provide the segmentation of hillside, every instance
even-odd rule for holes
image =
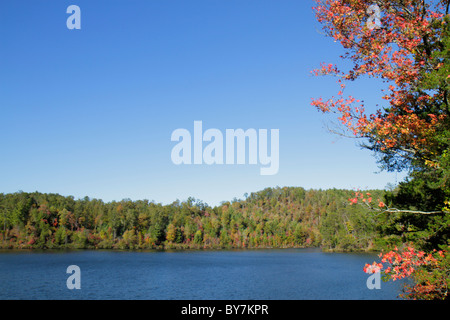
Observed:
[[[2,248],[75,248],[110,249],[195,248],[257,248],[280,247],[302,247],[319,246],[326,250],[354,251],[376,249],[381,243],[380,224],[385,217],[372,215],[360,205],[351,205],[348,200],[355,192],[351,190],[306,190],[300,187],[271,188],[245,195],[245,199],[238,199],[213,207],[193,198],[181,202],[177,200],[169,205],[164,205],[147,200],[132,201],[128,199],[106,203],[98,199],[85,198],[76,200],[71,196],[52,194],[19,192],[10,194],[0,194],[0,224],[2,228],[0,244]],[[382,199],[385,191],[371,190],[372,197]]]

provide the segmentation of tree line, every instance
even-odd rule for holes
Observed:
[[[348,199],[354,195],[354,190],[331,189],[327,190],[309,190],[299,187],[277,187],[246,194],[244,199],[235,199],[213,207],[192,197],[184,201],[176,201],[167,205],[147,200],[125,200],[108,202],[87,197],[76,199],[72,196],[37,192],[31,193],[19,192],[0,195],[0,206],[1,248],[43,249],[71,248],[76,249],[125,249],[252,248],[294,247],[321,247],[325,250],[354,251],[367,250],[378,250],[390,245],[395,245],[411,238],[413,223],[427,224],[427,221],[405,221],[405,215],[381,214],[371,212],[359,205],[352,205]],[[384,199],[390,193],[383,190],[368,190],[373,198]]]

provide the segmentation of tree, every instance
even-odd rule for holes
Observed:
[[[199,244],[201,244],[203,241],[203,234],[201,230],[197,230],[194,236],[194,243]]]
[[[174,242],[176,239],[176,235],[177,235],[176,231],[176,227],[172,224],[169,224],[167,228],[166,239],[170,242]]]
[[[440,172],[440,185],[448,187],[449,112],[448,101],[449,67],[448,28],[448,0],[439,2],[434,9],[425,1],[412,0],[398,1],[378,1],[384,14],[381,20],[381,28],[370,29],[367,25],[367,10],[373,1],[363,0],[335,1],[331,0],[321,1],[317,0],[318,5],[315,9],[318,20],[323,24],[325,32],[341,43],[347,52],[342,58],[353,61],[353,68],[344,72],[332,64],[323,65],[315,74],[332,74],[338,77],[339,93],[325,102],[321,98],[313,100],[312,104],[324,113],[336,113],[341,124],[340,133],[364,139],[363,146],[375,152],[382,167],[388,170],[398,170],[411,169],[417,172],[425,170],[429,173],[432,168]],[[366,114],[364,102],[351,96],[343,98],[347,82],[354,81],[363,76],[380,78],[389,86],[381,97],[388,102],[384,109],[371,114]]]
[[[422,246],[447,246],[449,229],[450,173],[449,151],[450,147],[450,112],[448,99],[450,79],[450,31],[449,0],[434,1],[410,0],[376,1],[375,6],[372,0],[317,0],[315,10],[318,21],[322,23],[325,33],[341,43],[346,52],[342,57],[353,62],[350,70],[340,70],[335,64],[322,64],[321,68],[313,72],[317,75],[333,75],[337,77],[338,94],[327,100],[313,99],[312,104],[322,112],[335,114],[340,125],[333,132],[363,140],[361,146],[373,151],[382,169],[390,171],[407,171],[410,177],[394,191],[387,195],[387,201],[377,201],[362,193],[357,193],[350,199],[353,204],[361,201],[371,209],[380,213],[396,215],[397,221],[407,222],[401,231],[404,237],[411,230],[421,232],[431,230],[434,235]],[[347,84],[363,77],[381,78],[386,87],[380,94],[386,102],[384,107],[373,113],[367,113],[365,102],[352,96],[343,97]],[[378,24],[374,25],[371,18],[377,9],[384,13]],[[428,216],[417,220],[417,214]],[[410,292],[422,291],[419,286]]]

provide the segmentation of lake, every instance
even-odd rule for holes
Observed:
[[[314,300],[389,300],[396,299],[401,289],[401,282],[381,282],[381,289],[368,290],[366,283],[368,276],[362,270],[365,264],[378,260],[377,254],[357,253],[325,253],[317,249],[262,249],[254,250],[182,251],[59,251],[0,251],[0,300],[19,299],[108,300],[112,299],[129,300]],[[80,277],[81,289],[68,289],[66,282],[71,275],[66,273],[68,265],[77,265],[80,269]]]

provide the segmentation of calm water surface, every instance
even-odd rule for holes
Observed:
[[[366,285],[367,275],[361,270],[365,264],[378,260],[375,254],[324,253],[317,249],[271,249],[266,250],[206,251],[189,251],[163,252],[159,251],[137,252],[107,251],[64,251],[42,252],[0,251],[0,299],[114,299],[127,300],[131,299],[198,300],[244,300],[259,299],[263,300],[344,299],[360,300],[365,299],[396,299],[401,290],[401,282],[381,282],[381,289],[369,290]],[[69,290],[66,285],[66,281],[69,276],[66,272],[68,265],[78,265],[81,270],[81,290]]]

